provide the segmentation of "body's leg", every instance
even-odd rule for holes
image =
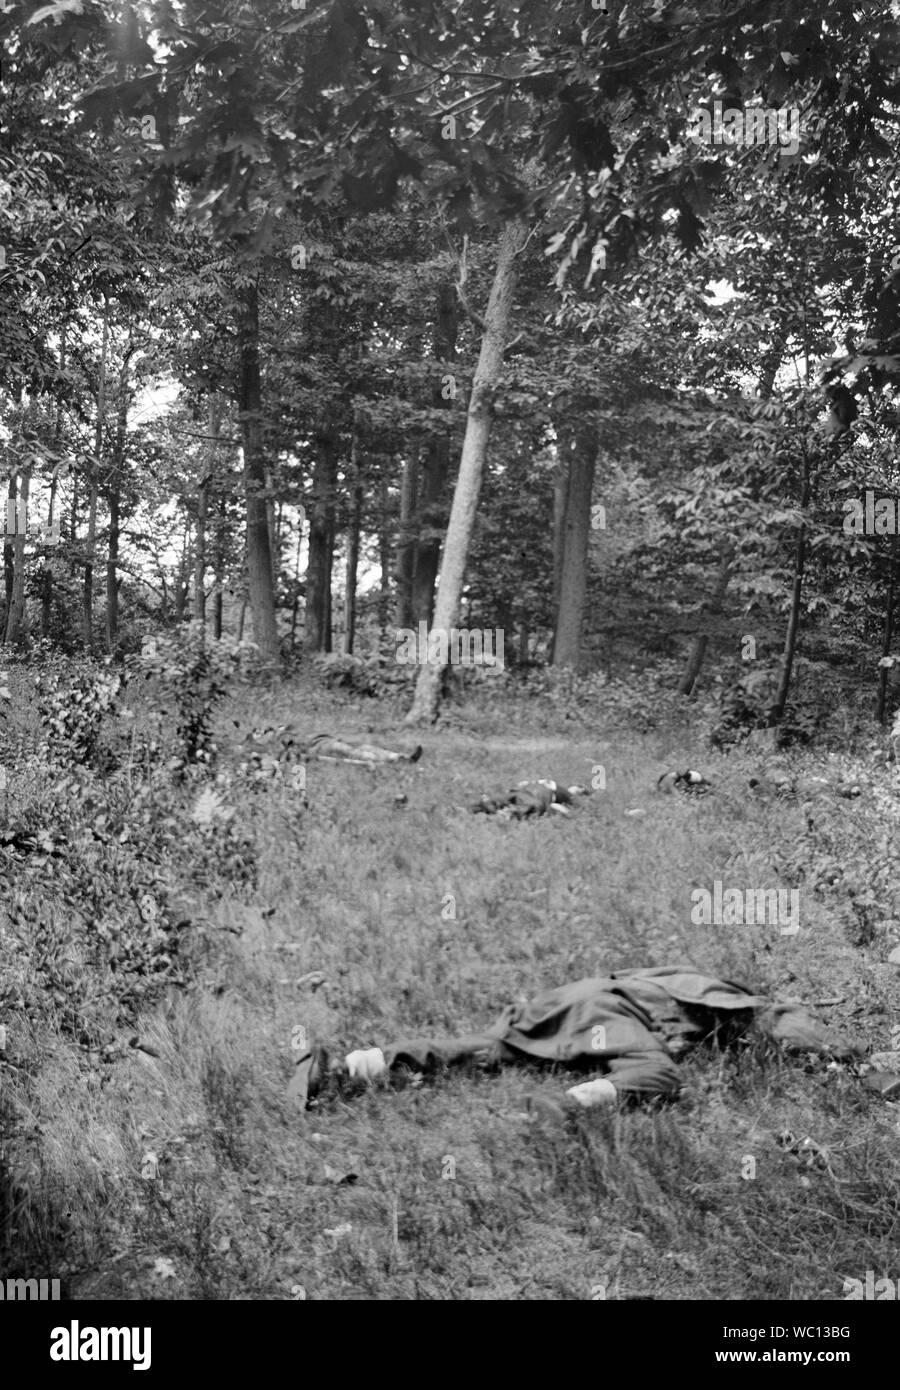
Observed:
[[[431,1076],[453,1066],[468,1064],[487,1069],[515,1059],[515,1053],[504,1045],[495,1033],[488,1032],[447,1039],[404,1039],[385,1049],[384,1054],[387,1070],[392,1071],[406,1068]]]

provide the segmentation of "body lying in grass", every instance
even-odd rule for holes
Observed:
[[[291,1094],[309,1101],[332,1084],[337,1088],[343,1079],[364,1083],[410,1072],[432,1075],[464,1062],[485,1068],[529,1060],[594,1071],[596,1079],[566,1091],[573,1103],[587,1105],[676,1096],[682,1085],[676,1061],[689,1047],[715,1036],[725,1046],[753,1031],[792,1053],[814,1053],[849,1061],[860,1053],[797,1005],[772,1003],[737,986],[686,966],[625,970],[543,991],[526,1003],[508,1006],[494,1025],[483,1033],[448,1039],[400,1040],[384,1050],[373,1048],[352,1052],[341,1062],[330,1062],[324,1049],[318,1046],[300,1060]]]
[[[566,786],[551,779],[523,780],[505,793],[492,796],[485,795],[470,807],[472,812],[498,816],[498,818],[519,820],[540,816],[552,811],[567,815],[580,799],[591,794],[590,789],[577,785]]]

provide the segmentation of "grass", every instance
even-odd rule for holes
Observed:
[[[677,727],[647,735],[593,732],[511,699],[494,707],[454,710],[448,727],[426,734],[420,763],[375,769],[310,762],[307,814],[278,786],[240,794],[236,817],[258,845],[258,883],[208,899],[187,944],[189,986],[159,992],[131,1028],[110,1026],[104,1047],[77,1044],[54,1005],[10,1013],[1,1072],[8,1141],[0,1148],[0,1224],[4,1273],[61,1277],[69,1297],[173,1299],[842,1299],[844,1279],[897,1274],[900,1184],[896,1175],[898,1108],[865,1091],[852,1069],[778,1058],[756,1044],[733,1054],[697,1053],[683,1063],[687,1091],[676,1105],[572,1116],[564,1128],[524,1115],[524,1090],[556,1096],[576,1078],[531,1067],[367,1093],[301,1113],[286,1100],[298,1036],[323,1039],[340,1052],[412,1035],[472,1032],[539,987],[629,966],[689,962],[773,996],[842,1000],[820,1010],[837,1027],[878,1051],[891,1048],[889,928],[879,927],[855,945],[855,918],[839,888],[814,894],[810,876],[825,846],[869,843],[877,793],[817,810],[814,840],[798,805],[751,802],[745,791],[749,756],[709,757]],[[385,708],[327,704],[303,686],[235,696],[220,721],[225,761],[235,726],[292,721],[300,728],[412,741]],[[745,887],[803,884],[801,933],[786,938],[771,927],[694,927],[689,893],[718,879]],[[516,825],[469,814],[466,803],[529,775],[584,782],[602,762],[607,785],[570,817]],[[698,801],[654,794],[661,765],[699,765],[715,779],[716,795]],[[780,1130],[816,1141],[827,1160],[813,1167],[777,1142]]]

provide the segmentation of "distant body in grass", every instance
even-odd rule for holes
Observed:
[[[523,780],[505,793],[483,796],[469,808],[474,813],[495,815],[499,818],[520,820],[542,816],[549,812],[558,812],[566,816],[581,799],[591,794],[589,789],[579,785],[567,786],[552,779]]]

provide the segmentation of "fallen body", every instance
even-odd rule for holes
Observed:
[[[682,1084],[676,1061],[690,1046],[715,1037],[725,1046],[753,1031],[789,1052],[812,1053],[848,1060],[861,1054],[796,1004],[774,1004],[735,985],[688,967],[656,967],[625,970],[544,990],[528,1002],[508,1006],[494,1025],[483,1033],[455,1038],[400,1040],[383,1051],[377,1048],[350,1053],[342,1063],[329,1065],[324,1049],[318,1048],[301,1059],[291,1094],[312,1100],[330,1077],[371,1081],[405,1071],[430,1075],[463,1063],[486,1067],[530,1060],[592,1071],[601,1080],[570,1088],[567,1094],[580,1104],[614,1103],[620,1098],[645,1099],[676,1096]]]
[[[367,743],[349,743],[330,736],[322,734],[314,737],[307,742],[303,751],[307,757],[331,761],[339,761],[368,765],[380,763],[410,762],[415,764],[422,755],[422,747],[418,744],[410,753],[399,752]]]
[[[483,796],[471,806],[472,812],[496,815],[503,819],[522,819],[544,815],[551,810],[568,815],[572,806],[581,798],[590,794],[589,789],[577,785],[565,786],[551,779],[524,780],[505,793],[494,796]]]
[[[405,762],[416,763],[422,755],[422,745],[417,745],[410,751],[397,751],[366,742],[350,742],[325,734],[319,734],[307,739],[302,737],[291,724],[251,732],[246,744],[248,752],[260,746],[267,748],[277,744],[282,756],[306,759],[316,759],[345,762],[369,766],[379,764]]]

